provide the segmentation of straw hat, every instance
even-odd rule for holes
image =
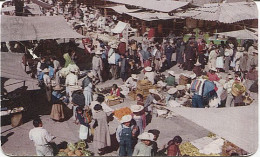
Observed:
[[[139,77],[135,74],[132,74],[131,76],[132,78],[137,80],[138,78]]]
[[[64,88],[59,85],[56,86],[52,89],[55,90],[64,90],[62,89]]]
[[[185,85],[179,85],[175,88],[177,88],[177,90],[184,90],[185,89]]]
[[[46,68],[41,72],[46,73],[50,72],[49,71],[49,70],[50,69]]]
[[[156,94],[158,93],[156,89],[149,89],[149,93]]]
[[[112,48],[117,48],[117,45],[116,44],[112,44],[111,47]]]
[[[238,46],[240,47],[237,47],[237,50],[241,52],[242,52],[246,49],[242,46]]]
[[[145,71],[149,72],[152,71],[152,68],[148,66],[148,67],[145,68]]]
[[[209,69],[212,71],[215,71],[216,73],[217,69],[213,67]]]
[[[130,122],[132,120],[132,116],[130,115],[126,115],[122,117],[120,121],[120,123]]]
[[[228,76],[229,79],[233,79],[233,76],[232,75],[228,75]]]
[[[173,88],[171,88],[166,92],[169,94],[175,94],[177,92],[177,88],[171,87]]]
[[[102,52],[100,50],[100,49],[96,51],[95,54],[98,55],[102,55]]]
[[[191,80],[192,79],[195,79],[196,78],[196,74],[194,73],[190,75]]]
[[[90,72],[86,75],[90,78],[93,78],[94,76],[92,72]]]
[[[174,76],[174,71],[168,71],[169,74],[173,76]]]
[[[142,140],[146,140],[153,141],[154,137],[155,136],[151,133],[146,132],[142,133],[142,134],[138,136],[138,139]]]
[[[125,38],[121,38],[120,41],[121,42],[126,42],[126,39]]]
[[[139,105],[133,105],[131,106],[130,107],[131,111],[134,112],[139,112],[143,110],[145,108],[143,106]]]

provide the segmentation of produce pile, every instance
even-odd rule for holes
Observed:
[[[86,143],[83,141],[79,141],[79,142],[74,144],[72,143],[68,143],[67,148],[65,149],[60,149],[57,155],[58,156],[92,156],[95,154],[92,152],[87,150],[86,147]]]
[[[121,120],[121,118],[125,115],[130,115],[132,112],[130,108],[126,107],[116,110],[113,112],[115,117],[119,120]]]
[[[211,154],[209,155],[200,153],[198,148],[197,148],[189,142],[183,142],[185,143],[181,143],[179,147],[182,155],[185,156],[183,155],[194,156],[222,156],[219,154]]]

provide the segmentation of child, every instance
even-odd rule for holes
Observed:
[[[110,95],[120,97],[120,90],[117,85],[118,84],[113,84],[110,94]]]
[[[144,106],[144,99],[142,94],[138,93],[136,97],[137,102],[137,106],[138,105]]]
[[[132,151],[133,153],[132,146],[133,142],[132,139],[135,130],[133,129],[133,125],[131,125],[132,116],[130,115],[127,115],[123,116],[120,122],[121,122],[121,125],[118,126],[116,130],[116,138],[119,143],[119,156],[132,156]]]
[[[78,121],[80,124],[79,138],[82,140],[86,140],[88,139],[89,129],[90,126],[89,125],[90,122],[89,119],[84,117],[83,112],[83,108],[81,107],[77,107],[76,110],[76,117]]]
[[[169,141],[168,144],[167,152],[167,156],[182,156],[179,148],[180,143],[181,145],[182,139],[180,136],[176,136],[172,139],[174,140]]]
[[[160,131],[156,129],[151,129],[153,130],[149,130],[148,133],[152,133],[154,136],[154,138],[152,142],[151,140],[152,152],[152,156],[157,156],[158,154],[157,155],[158,150],[158,146],[156,140],[157,142],[158,136],[159,138]]]
[[[137,144],[134,149],[133,156],[151,156],[152,152],[151,140],[152,142],[154,138],[154,135],[152,133],[144,132],[144,133],[138,136],[138,137],[141,141],[137,143]]]

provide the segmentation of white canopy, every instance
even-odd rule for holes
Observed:
[[[66,22],[63,16],[36,16],[32,17],[12,16],[7,16],[3,15],[2,17],[1,15],[1,26],[3,31],[1,31],[1,40],[2,42],[13,41],[20,41],[33,40],[48,39],[69,38],[83,38],[85,37],[72,30]]]
[[[116,33],[121,33],[130,26],[129,25],[128,23],[125,23],[121,21],[119,21],[113,30],[112,28],[111,31],[111,32]]]
[[[0,71],[1,77],[9,78],[19,80],[33,81],[37,82],[37,79],[35,79],[31,78],[28,74],[26,74],[23,63],[22,62],[22,58],[24,54],[25,53],[20,53],[4,52],[0,52],[1,58],[1,66]]]
[[[126,13],[126,14],[142,20],[148,21],[163,20],[173,19],[180,18],[179,16],[171,16],[167,14],[169,13],[163,13],[157,12],[153,13],[149,12],[139,12],[129,13],[130,12]]]
[[[184,2],[168,0],[148,0],[150,1],[144,0],[107,0],[115,3],[124,4],[135,6],[141,7],[147,9],[149,9],[157,11],[166,12],[170,12],[181,7],[185,6],[190,3],[188,2]]]
[[[203,5],[205,6],[192,9],[181,14],[181,16],[185,17],[189,17],[195,19],[203,20],[214,21],[225,23],[232,23],[245,20],[254,19],[258,19],[258,12],[256,4],[253,2],[238,2],[236,3],[221,3],[205,4]]]
[[[227,32],[215,33],[216,34],[225,36],[232,37],[239,39],[252,39],[257,40],[258,38],[258,36],[253,32],[246,29],[241,30]]]
[[[120,14],[131,12],[134,12],[139,10],[141,9],[129,9],[124,6],[126,5],[119,5],[115,6],[105,7],[108,8],[113,9],[115,11]]]

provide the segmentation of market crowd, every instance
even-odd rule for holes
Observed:
[[[256,41],[248,41],[238,44],[236,40],[223,41],[218,45],[211,41],[207,43],[202,31],[198,36],[193,32],[187,41],[183,40],[183,36],[175,36],[173,31],[163,38],[156,38],[153,28],[147,28],[141,40],[126,39],[121,36],[110,41],[101,39],[97,36],[103,34],[112,34],[111,29],[116,25],[117,16],[106,17],[102,16],[99,10],[88,7],[82,4],[75,8],[70,1],[65,5],[58,1],[54,8],[43,12],[47,16],[64,15],[71,27],[84,35],[88,32],[96,32],[98,35],[89,35],[83,42],[86,50],[92,58],[92,68],[87,71],[82,82],[79,82],[82,73],[77,65],[77,56],[76,49],[70,48],[63,54],[64,66],[60,62],[58,57],[53,55],[41,56],[36,68],[37,70],[36,76],[39,81],[39,86],[46,90],[47,99],[53,104],[50,116],[54,121],[61,121],[65,118],[64,105],[72,109],[74,122],[80,125],[79,139],[94,143],[95,153],[100,155],[106,153],[106,147],[111,146],[111,140],[107,118],[113,116],[113,109],[106,103],[107,96],[126,98],[131,91],[136,94],[136,104],[129,106],[133,114],[123,116],[116,131],[116,138],[119,144],[119,156],[155,156],[166,150],[168,156],[181,156],[179,146],[182,141],[181,136],[175,136],[164,148],[158,149],[156,141],[161,131],[155,130],[144,131],[154,112],[154,104],[163,106],[178,107],[191,100],[189,107],[199,108],[212,107],[232,107],[248,105],[253,101],[250,95],[258,92],[258,47]],[[35,119],[32,124],[36,127],[30,131],[30,138],[35,143],[37,155],[53,155],[52,151],[47,144],[54,138],[44,129],[40,119]],[[136,93],[140,74],[144,74],[144,78],[158,89],[149,89],[148,96]],[[122,79],[123,85],[114,84],[107,93],[101,94],[95,86],[111,79]],[[184,71],[181,75],[172,70],[173,65]],[[166,72],[166,76],[162,77],[162,72]],[[53,0],[48,2],[52,4]]]

